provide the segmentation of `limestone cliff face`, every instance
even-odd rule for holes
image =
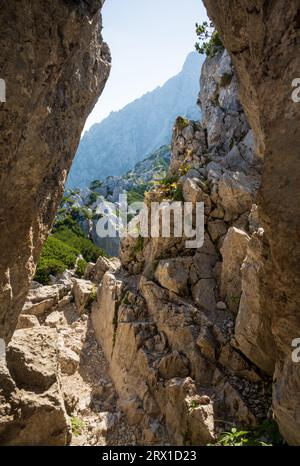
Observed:
[[[1,56],[0,61],[1,78],[6,80],[6,103],[1,103],[0,125],[1,129],[0,151],[1,155],[0,166],[0,239],[1,249],[0,272],[0,336],[9,339],[15,327],[18,315],[22,307],[41,247],[52,223],[58,203],[62,195],[64,183],[86,118],[103,88],[110,70],[110,56],[108,46],[102,41],[100,10],[103,0],[74,1],[48,0],[44,2],[33,1],[29,2],[9,1],[0,11],[1,28],[0,35]]]
[[[226,51],[205,62],[203,67],[200,98],[203,114],[203,123],[178,118],[174,126],[171,162],[169,176],[177,176],[176,186],[182,193],[182,200],[194,203],[205,202],[205,244],[199,249],[186,249],[185,238],[126,238],[121,245],[121,260],[123,267],[115,273],[107,271],[98,290],[97,303],[93,304],[92,319],[96,335],[103,348],[110,365],[110,371],[120,398],[121,407],[127,414],[129,422],[141,425],[145,444],[156,444],[166,439],[174,444],[205,444],[213,441],[221,430],[228,428],[230,424],[253,425],[266,417],[271,403],[270,380],[245,358],[237,344],[235,328],[243,285],[241,269],[251,236],[259,233],[255,202],[260,180],[260,160],[253,149],[252,134],[237,95],[237,81],[229,55]],[[147,201],[160,201],[167,197],[166,186],[157,187],[146,196]]]
[[[252,311],[248,310],[248,316],[252,316],[253,327],[243,335],[248,347],[248,356],[271,374],[274,373],[274,385],[273,402],[275,415],[283,434],[289,443],[300,445],[300,406],[299,395],[300,365],[292,361],[292,340],[300,336],[300,274],[299,270],[300,252],[299,235],[300,207],[299,203],[300,191],[299,151],[300,137],[300,105],[292,101],[292,80],[299,76],[300,64],[299,50],[300,40],[300,15],[299,2],[295,0],[288,2],[278,0],[274,2],[238,0],[234,2],[227,0],[203,0],[221,35],[223,41],[231,56],[238,75],[240,96],[247,116],[253,129],[259,152],[263,158],[263,174],[259,197],[259,214],[265,233],[262,242],[257,237],[252,243],[251,261],[254,268],[261,248],[263,261],[259,268],[259,278],[256,289],[257,299],[251,303]],[[242,305],[246,305],[247,289]],[[251,353],[254,341],[257,349]]]

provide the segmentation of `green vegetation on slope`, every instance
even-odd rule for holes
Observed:
[[[136,185],[135,187],[128,191],[127,192],[127,201],[129,205],[135,202],[143,202],[144,198],[144,193],[150,188],[150,184],[145,184]]]
[[[61,273],[68,268],[74,268],[78,256],[82,255],[85,260],[78,260],[76,271],[79,277],[83,275],[87,262],[95,262],[99,256],[106,255],[103,250],[94,245],[91,240],[85,237],[83,230],[78,226],[73,218],[68,216],[61,221],[57,222],[53,229],[52,233],[44,243],[42,251],[37,267],[34,279],[40,283],[46,285],[50,283],[50,275],[55,275]]]
[[[65,269],[74,267],[77,257],[79,253],[76,249],[70,246],[59,239],[53,236],[49,236],[43,246],[42,252],[37,266],[36,273],[34,279],[40,283],[46,285],[50,283],[50,275],[55,275],[59,273],[62,273]]]
[[[177,201],[183,201],[183,195],[181,186],[178,183],[179,176],[167,176],[158,182],[157,182],[156,186],[153,191],[156,193],[156,201],[160,202],[164,200]]]
[[[68,216],[66,218],[56,224],[53,230],[53,236],[59,239],[70,246],[74,247],[83,257],[87,262],[95,262],[100,255],[105,255],[104,251],[93,244],[93,242],[86,237],[83,231],[73,218]]]
[[[262,424],[251,430],[240,430],[236,428],[232,428],[230,432],[223,432],[218,439],[215,445],[224,446],[278,446],[283,444],[283,440],[281,436],[277,425],[275,421],[269,420],[265,420]]]

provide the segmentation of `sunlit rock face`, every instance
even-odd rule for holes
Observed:
[[[1,28],[0,35],[1,56],[0,61],[1,78],[6,81],[6,102],[1,103],[0,126],[1,130],[0,151],[0,194],[1,198],[0,215],[0,241],[1,247],[0,270],[0,336],[9,339],[15,327],[18,315],[21,310],[42,244],[50,228],[63,191],[64,185],[86,118],[103,89],[110,70],[110,55],[108,47],[102,40],[100,8],[104,2],[100,0],[74,1],[48,0],[44,2],[22,2],[11,0],[0,11]]]
[[[300,134],[300,104],[292,100],[292,81],[299,76],[300,64],[299,48],[300,40],[300,10],[298,0],[269,2],[265,0],[255,1],[238,0],[234,2],[227,0],[203,0],[234,63],[238,76],[240,98],[255,136],[258,151],[263,158],[263,173],[259,199],[259,215],[265,233],[251,242],[251,250],[243,273],[245,281],[242,309],[247,312],[247,295],[252,301],[252,312],[247,314],[252,319],[247,331],[244,318],[241,314],[238,325],[241,338],[246,344],[249,357],[272,375],[275,365],[273,399],[274,412],[282,433],[290,444],[300,445],[300,406],[299,395],[300,365],[292,361],[292,340],[300,337],[300,271],[299,267],[300,259],[299,227],[300,217],[300,179],[299,156]],[[257,261],[259,254],[263,263],[258,268],[259,278],[256,287],[259,298],[256,302],[247,284]],[[254,333],[255,328],[260,331]]]

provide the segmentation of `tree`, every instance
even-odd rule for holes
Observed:
[[[221,40],[218,32],[215,28],[213,23],[205,21],[201,24],[196,23],[196,34],[199,40],[195,45],[196,50],[201,54],[206,54],[206,56],[211,57],[215,56],[219,51],[224,50],[224,47]]]

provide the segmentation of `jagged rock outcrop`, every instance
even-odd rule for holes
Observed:
[[[263,158],[263,175],[258,201],[259,215],[265,236],[253,240],[244,269],[245,283],[238,322],[239,339],[248,357],[274,377],[273,401],[274,413],[282,433],[290,444],[300,445],[300,408],[299,393],[300,365],[291,360],[292,341],[300,335],[299,307],[300,303],[300,279],[299,266],[300,256],[299,233],[300,210],[299,206],[300,186],[299,154],[300,134],[300,105],[292,100],[292,82],[299,74],[300,15],[299,2],[294,0],[287,3],[283,0],[272,2],[265,0],[249,1],[203,0],[218,30],[235,66],[239,80],[239,91],[241,100],[254,134],[259,155]],[[256,266],[260,278],[254,280],[256,296],[249,289],[249,278]],[[245,325],[246,315],[251,319],[247,329]],[[258,266],[257,259],[260,249],[261,253]]]
[[[54,218],[58,204],[62,196],[64,183],[80,138],[81,132],[86,118],[103,88],[109,73],[110,65],[110,54],[107,46],[101,39],[101,20],[99,11],[103,0],[75,1],[48,0],[44,2],[29,2],[10,1],[0,10],[1,29],[0,34],[1,56],[0,60],[1,76],[6,82],[7,98],[5,103],[1,103],[0,125],[1,129],[0,194],[1,199],[0,216],[0,236],[1,250],[0,273],[0,337],[10,338],[16,325],[18,316],[24,302],[41,248]]]
[[[2,445],[64,445],[70,440],[70,424],[66,414],[60,380],[60,373],[58,359],[58,336],[55,330],[43,327],[16,330],[8,346],[6,354],[6,364],[1,361],[0,378],[0,395],[1,402],[0,441]]]
[[[253,149],[252,135],[237,96],[237,82],[228,54],[224,51],[203,65],[200,101],[203,109],[203,124],[178,118],[174,126],[170,170],[171,188],[182,195],[182,200],[194,203],[204,201],[205,223],[204,245],[196,250],[186,248],[184,237],[156,238],[125,238],[121,244],[121,260],[123,267],[115,273],[106,272],[98,291],[97,302],[93,304],[92,319],[97,339],[102,345],[110,366],[111,374],[121,400],[121,405],[130,422],[141,425],[145,443],[157,444],[166,438],[173,444],[205,444],[213,441],[219,431],[224,429],[227,421],[242,425],[253,425],[266,417],[270,404],[270,380],[249,362],[237,348],[234,335],[235,319],[243,289],[241,267],[247,253],[247,247],[251,236],[260,226],[254,222],[255,201],[260,179],[260,162]],[[147,193],[146,202],[168,199],[169,192],[164,184]]]

